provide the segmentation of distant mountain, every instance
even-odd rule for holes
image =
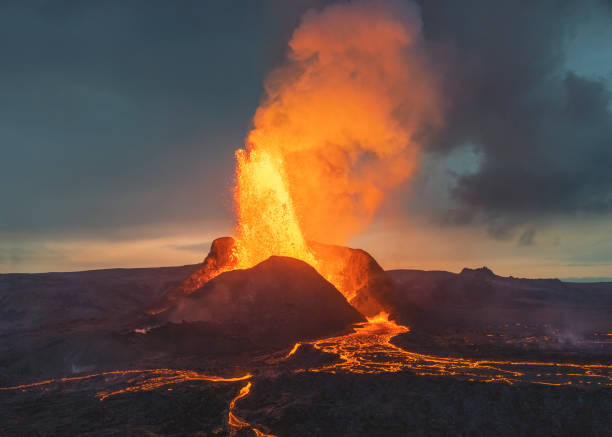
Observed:
[[[569,277],[567,278],[561,278],[561,280],[565,282],[580,283],[596,283],[607,282],[612,283],[612,277]]]
[[[202,269],[202,264],[180,267],[102,270],[66,273],[24,274],[0,274],[0,381],[68,374],[95,369],[173,364],[182,357],[193,356],[198,360],[235,354],[241,351],[268,350],[288,345],[296,339],[327,336],[363,319],[338,291],[309,266],[298,260],[274,257],[251,269],[224,273],[187,295],[183,293],[174,296],[167,312],[152,316],[146,311]],[[332,249],[348,259],[342,272],[356,289],[358,308],[373,310],[372,301],[377,301],[399,321],[410,326],[413,332],[442,330],[455,327],[480,329],[492,326],[521,324],[548,325],[551,331],[561,327],[571,335],[590,332],[610,333],[612,314],[612,283],[573,283],[552,279],[524,279],[497,276],[489,268],[465,269],[458,274],[441,271],[395,270],[384,272],[366,252],[338,247]],[[367,275],[358,276],[363,265]]]
[[[416,324],[431,328],[455,325],[468,326],[480,326],[488,324],[513,323],[546,324],[569,327],[576,330],[609,330],[612,317],[612,283],[576,283],[564,282],[557,279],[528,279],[498,276],[486,267],[477,269],[464,269],[458,274],[443,271],[391,270],[386,272],[396,285],[396,293],[390,303],[396,317],[408,324]]]
[[[152,304],[196,269],[198,265],[188,265],[177,267],[114,269],[95,270],[76,272],[23,274],[25,273],[0,274],[0,335],[27,330],[54,326],[66,322],[81,320],[115,320]]]

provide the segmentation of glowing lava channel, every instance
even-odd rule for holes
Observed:
[[[136,369],[109,371],[79,376],[50,379],[21,385],[6,387],[0,387],[0,391],[24,391],[28,389],[41,387],[56,384],[75,382],[98,378],[104,378],[104,383],[109,383],[108,377],[118,378],[135,375],[124,388],[113,390],[99,391],[96,396],[100,402],[112,397],[122,394],[156,390],[164,386],[194,381],[217,382],[237,382],[251,379],[253,375],[249,373],[238,377],[224,377],[204,374],[189,370],[176,370],[164,368],[159,369]],[[250,393],[252,384],[249,380],[246,385],[241,388],[237,396],[230,401],[228,411],[228,425],[231,435],[235,435],[239,429],[248,428],[252,430],[257,437],[277,437],[274,435],[265,433],[254,427],[249,423],[237,417],[234,413],[236,402]]]
[[[305,261],[317,269],[317,262],[307,245],[298,221],[284,172],[282,159],[261,150],[237,150],[237,168],[235,197],[237,221],[235,256],[236,262],[235,268],[249,268],[265,260],[273,255],[293,257]]]
[[[217,382],[236,382],[250,379],[254,375],[248,374],[238,377],[223,377],[204,374],[191,370],[177,370],[165,368],[160,368],[156,369],[135,369],[108,371],[79,376],[50,379],[21,385],[6,387],[0,387],[0,391],[7,391],[24,390],[54,384],[74,382],[97,378],[104,378],[106,383],[112,382],[108,378],[119,378],[131,375],[137,375],[129,381],[131,385],[117,390],[102,391],[97,393],[98,400],[103,401],[110,397],[125,393],[154,390],[167,385],[194,381]]]
[[[394,2],[387,8],[385,3],[363,1],[336,4],[305,14],[290,38],[286,61],[268,77],[263,98],[253,117],[253,127],[246,138],[245,147],[236,152],[236,176],[234,194],[237,224],[234,237],[233,268],[250,268],[274,255],[293,257],[309,263],[351,301],[351,292],[342,288],[342,280],[327,269],[309,246],[310,241],[342,245],[367,227],[388,193],[410,178],[414,172],[423,131],[441,125],[444,101],[423,43],[418,8]]]
[[[359,374],[409,371],[419,375],[442,376],[453,376],[471,381],[490,382],[503,382],[508,384],[529,383],[560,386],[565,385],[587,385],[612,386],[612,365],[604,364],[588,364],[524,361],[478,360],[465,358],[443,357],[409,352],[391,343],[391,338],[399,334],[408,332],[409,328],[388,320],[387,314],[380,314],[359,327],[351,334],[304,343],[297,343],[284,358],[291,358],[302,344],[310,344],[320,351],[337,355],[341,361],[319,367],[297,370],[296,372],[310,371],[335,373],[341,371]]]
[[[271,434],[266,434],[259,430],[255,428],[249,423],[237,417],[234,413],[236,402],[240,399],[247,396],[250,392],[252,385],[253,384],[249,381],[246,385],[242,387],[240,391],[236,397],[232,399],[229,405],[228,419],[228,423],[231,429],[231,436],[234,436],[239,429],[245,428],[249,428],[255,433],[257,437],[277,437]]]

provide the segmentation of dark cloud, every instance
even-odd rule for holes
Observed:
[[[529,246],[533,244],[534,243],[535,231],[534,229],[529,229],[525,231],[524,231],[519,238],[519,245],[524,246]]]
[[[612,209],[612,130],[611,95],[603,79],[581,76],[567,69],[566,48],[568,43],[592,13],[605,13],[598,2],[507,2],[430,0],[422,2],[426,36],[437,52],[446,78],[446,93],[449,97],[447,126],[431,144],[430,153],[442,154],[471,143],[481,152],[480,169],[457,177],[451,193],[456,203],[453,210],[446,212],[446,219],[456,223],[485,222],[492,234],[504,239],[516,227],[551,214],[569,215],[579,213],[609,214]],[[521,242],[531,240],[524,233]]]
[[[215,218],[228,219],[231,212],[230,196],[234,148],[241,146],[262,91],[266,73],[283,58],[289,36],[306,9],[331,3],[323,0],[247,2],[241,1],[112,1],[32,0],[3,2],[0,6],[0,95],[3,104],[0,108],[0,234],[20,235],[109,232],[124,226]],[[430,155],[443,157],[469,143],[478,151],[479,169],[455,174],[450,192],[455,203],[445,216],[452,223],[485,223],[492,234],[502,238],[511,238],[516,227],[532,228],[529,222],[550,214],[608,214],[612,208],[612,120],[609,90],[601,79],[567,71],[565,48],[590,13],[612,14],[611,3],[590,1],[491,2],[484,0],[422,0],[421,4],[425,36],[443,80],[448,106],[446,127],[429,146]]]
[[[287,32],[279,14],[287,13],[287,8],[276,8],[274,3],[231,1],[206,2],[196,1],[70,1],[31,0],[7,2],[0,4],[0,52],[2,56],[0,75],[0,95],[3,103],[0,109],[0,196],[3,205],[0,214],[0,233],[38,234],[111,233],[119,227],[160,222],[227,218],[231,213],[231,191],[234,150],[241,146],[261,94],[265,74],[286,49],[282,36]],[[288,21],[296,21],[302,12],[298,7]]]

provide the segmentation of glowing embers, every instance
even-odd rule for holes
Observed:
[[[443,357],[414,353],[404,350],[390,343],[391,338],[399,334],[409,332],[408,328],[388,320],[385,313],[368,320],[353,333],[347,335],[310,342],[315,348],[323,352],[336,354],[341,358],[339,362],[308,369],[313,372],[326,372],[335,373],[341,371],[353,373],[375,373],[409,371],[419,375],[452,376],[473,381],[514,383],[533,383],[549,385],[589,385],[612,386],[612,365],[602,364],[590,364],[489,360],[480,360],[450,357]],[[299,348],[302,343],[297,343],[286,357],[291,357]]]
[[[316,261],[306,243],[296,215],[284,172],[282,159],[260,150],[237,150],[237,166],[235,198],[238,220],[237,234],[235,240],[236,268],[249,268],[273,255],[293,257],[304,261],[316,268]]]

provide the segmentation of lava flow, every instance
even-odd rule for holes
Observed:
[[[119,384],[124,382],[126,377],[130,377],[126,386],[115,390],[105,390],[98,392],[97,397],[101,401],[113,396],[125,393],[154,390],[167,385],[176,384],[192,381],[219,382],[236,382],[250,379],[254,375],[248,374],[238,377],[223,377],[204,374],[191,370],[177,370],[165,368],[158,369],[138,369],[118,370],[102,372],[72,377],[67,377],[51,379],[20,385],[7,387],[0,387],[0,391],[8,391],[23,390],[45,386],[102,378],[105,385]]]
[[[257,437],[277,437],[271,434],[266,434],[255,428],[249,423],[237,417],[234,413],[235,405],[238,400],[242,398],[247,396],[250,392],[252,384],[253,383],[249,382],[243,387],[242,387],[239,393],[236,397],[232,399],[229,405],[228,419],[228,423],[231,428],[231,436],[235,435],[236,431],[243,428],[249,428],[255,433]]]
[[[510,384],[523,383],[530,383],[548,385],[587,385],[612,386],[612,365],[524,361],[478,360],[465,358],[445,357],[421,354],[407,351],[390,343],[393,336],[410,331],[407,327],[399,325],[389,320],[386,314],[381,314],[358,327],[354,333],[307,343],[297,343],[285,357],[288,358],[295,354],[302,344],[310,344],[315,348],[323,352],[335,354],[340,358],[339,362],[318,367],[306,369],[311,372],[323,372],[376,373],[408,371],[420,375],[451,376],[472,381],[489,382],[502,382]],[[307,370],[302,368],[298,372]]]
[[[164,386],[196,381],[217,383],[222,382],[238,382],[251,379],[254,375],[248,374],[237,377],[223,377],[204,374],[190,370],[177,370],[162,368],[160,369],[134,369],[109,371],[79,376],[50,379],[21,385],[6,387],[0,387],[0,391],[24,391],[28,389],[44,387],[95,379],[102,379],[101,384],[108,385],[126,384],[119,388],[99,391],[96,396],[101,402],[111,397],[128,393],[156,390]],[[267,434],[254,427],[249,423],[237,417],[234,413],[236,402],[249,394],[252,384],[250,380],[229,403],[227,424],[231,435],[235,435],[236,431],[243,428],[251,429],[257,437],[277,437],[271,434]]]
[[[417,9],[399,3],[383,9],[375,3],[356,2],[329,6],[317,13],[312,11],[304,16],[291,38],[286,63],[270,75],[263,100],[257,110],[244,149],[238,150],[234,194],[236,222],[233,253],[228,262],[216,269],[209,269],[191,283],[197,287],[226,270],[250,268],[273,255],[293,257],[307,262],[351,300],[354,291],[346,288],[328,256],[321,257],[309,242],[316,241],[341,245],[367,225],[389,191],[408,179],[414,171],[422,131],[441,123],[441,100],[436,82],[422,46],[420,17]],[[186,286],[182,290],[188,294],[194,287]]]

